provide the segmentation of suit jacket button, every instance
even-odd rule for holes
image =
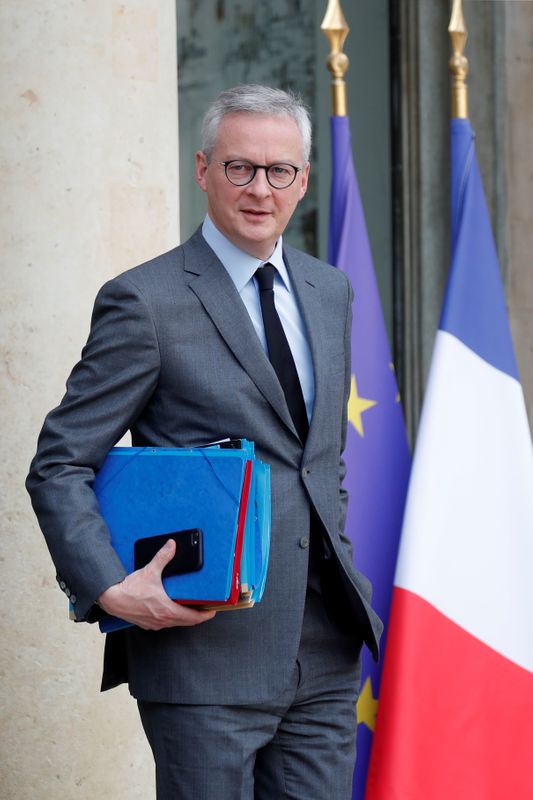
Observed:
[[[305,536],[302,536],[299,541],[299,544],[300,548],[305,549],[310,546],[309,545],[309,537]]]
[[[62,580],[59,583],[60,588],[64,591],[66,590],[66,582]]]
[[[71,590],[68,588],[66,588],[65,591],[66,596],[70,598],[71,594]]]
[[[75,594],[71,594],[70,597],[70,602],[73,604],[75,604],[77,599],[77,596]]]

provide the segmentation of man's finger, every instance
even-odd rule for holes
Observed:
[[[173,615],[180,619],[180,624],[197,624],[213,618],[216,614],[216,610],[210,609],[209,610],[181,604],[177,601],[171,601],[174,606]]]
[[[169,539],[155,555],[152,560],[148,563],[147,567],[152,569],[160,576],[166,565],[171,561],[175,554],[176,548],[176,543],[173,539]]]

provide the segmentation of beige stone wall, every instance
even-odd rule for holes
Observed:
[[[1,431],[1,584],[2,598],[0,668],[2,677],[1,800],[80,799],[146,800],[153,795],[152,760],[137,718],[135,704],[123,689],[99,695],[102,638],[96,627],[68,622],[65,598],[55,585],[53,566],[22,486],[45,413],[60,400],[66,378],[86,338],[91,307],[97,288],[113,275],[177,244],[178,238],[177,104],[175,0],[53,0],[3,0],[0,7],[0,70],[2,113],[0,148],[0,202],[2,337]]]
[[[521,3],[511,2],[505,4],[505,91],[507,108],[506,119],[506,192],[508,200],[507,226],[508,272],[505,280],[515,347],[531,425],[533,426],[533,80],[533,3]]]

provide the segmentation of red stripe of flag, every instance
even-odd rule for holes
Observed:
[[[367,783],[366,800],[533,800],[533,674],[495,651],[457,625],[420,597],[406,590],[395,588],[394,592],[376,727]],[[531,630],[524,630],[524,635],[531,636]]]

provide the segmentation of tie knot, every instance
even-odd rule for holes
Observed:
[[[272,264],[267,263],[262,267],[258,268],[255,273],[260,292],[274,289],[273,288],[274,280],[276,269]]]

